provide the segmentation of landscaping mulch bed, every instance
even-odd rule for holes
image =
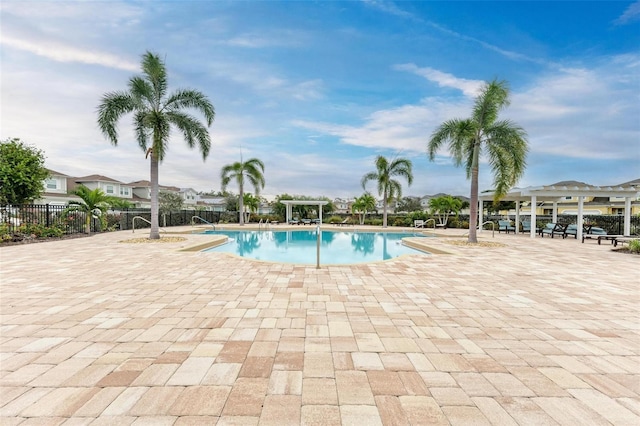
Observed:
[[[41,238],[29,236],[19,237],[14,237],[14,239],[0,242],[0,247],[19,245],[57,241],[89,237],[95,235],[95,233],[89,234],[85,234],[79,233],[77,234],[71,234],[65,235],[61,237],[45,237]]]

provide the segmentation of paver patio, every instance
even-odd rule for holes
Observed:
[[[407,256],[391,261],[359,265],[314,267],[250,261],[224,254],[178,251],[212,237],[188,234],[185,243],[127,244],[118,241],[147,235],[122,231],[78,239],[0,248],[0,424],[134,425],[273,425],[302,424],[387,425],[450,424],[455,425],[640,424],[640,257],[612,252],[610,246],[568,240],[482,233],[482,241],[500,241],[505,247],[463,247],[447,244],[445,238],[429,241],[430,246],[453,253],[428,256]]]

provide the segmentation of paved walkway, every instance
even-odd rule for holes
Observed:
[[[185,247],[205,242],[209,236],[189,235],[184,243],[126,244],[118,241],[147,234],[119,232],[79,239],[0,248],[1,281],[0,294],[0,424],[133,425],[284,425],[311,424],[376,425],[461,424],[478,425],[636,425],[640,424],[639,256],[614,253],[609,245],[563,240],[483,233],[482,240],[502,242],[504,247],[461,247],[448,244],[445,238],[432,241],[433,247],[454,253],[429,256],[408,256],[397,260],[355,266],[311,267],[249,261],[223,254],[178,251]]]

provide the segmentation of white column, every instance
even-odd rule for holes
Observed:
[[[530,236],[531,238],[535,238],[536,234],[536,229],[537,213],[536,209],[537,199],[535,195],[531,195],[531,217]]]
[[[630,197],[626,197],[625,200],[624,221],[624,233],[625,237],[630,235],[630,230],[631,204],[632,198]]]
[[[322,220],[323,208],[322,204],[319,204],[318,209],[319,207],[319,215],[320,223],[322,223]]]
[[[517,236],[520,231],[520,201],[518,200],[516,200],[515,209],[515,232]]]
[[[577,227],[577,235],[576,239],[580,241],[582,241],[583,228],[583,213],[584,197],[579,195],[578,200],[578,206]]]
[[[483,222],[483,202],[480,198],[478,201],[478,232],[481,232],[483,228],[482,224]]]
[[[553,201],[552,221],[553,223],[557,223],[558,207],[558,203],[557,201]]]
[[[286,206],[286,224],[288,224],[290,220],[291,212],[291,205],[287,203]]]

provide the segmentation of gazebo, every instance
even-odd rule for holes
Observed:
[[[286,224],[291,220],[292,212],[292,205],[307,205],[318,206],[318,216],[320,220],[320,223],[322,223],[322,207],[330,202],[324,200],[280,200],[281,203],[285,204],[286,208]]]
[[[509,201],[515,201],[515,215],[516,233],[520,222],[520,203],[524,201],[530,202],[531,210],[531,229],[530,234],[531,238],[535,238],[536,208],[537,203],[541,201],[549,201],[553,203],[553,222],[557,222],[557,214],[558,200],[564,197],[577,197],[578,201],[577,220],[577,240],[582,240],[584,208],[584,197],[617,197],[624,198],[624,235],[630,235],[631,201],[640,196],[640,189],[639,185],[626,184],[615,186],[595,186],[580,182],[560,182],[555,184],[544,186],[520,188],[513,188],[500,200]],[[490,191],[479,194],[479,224],[483,223],[482,213],[483,201],[493,201],[494,192]]]

